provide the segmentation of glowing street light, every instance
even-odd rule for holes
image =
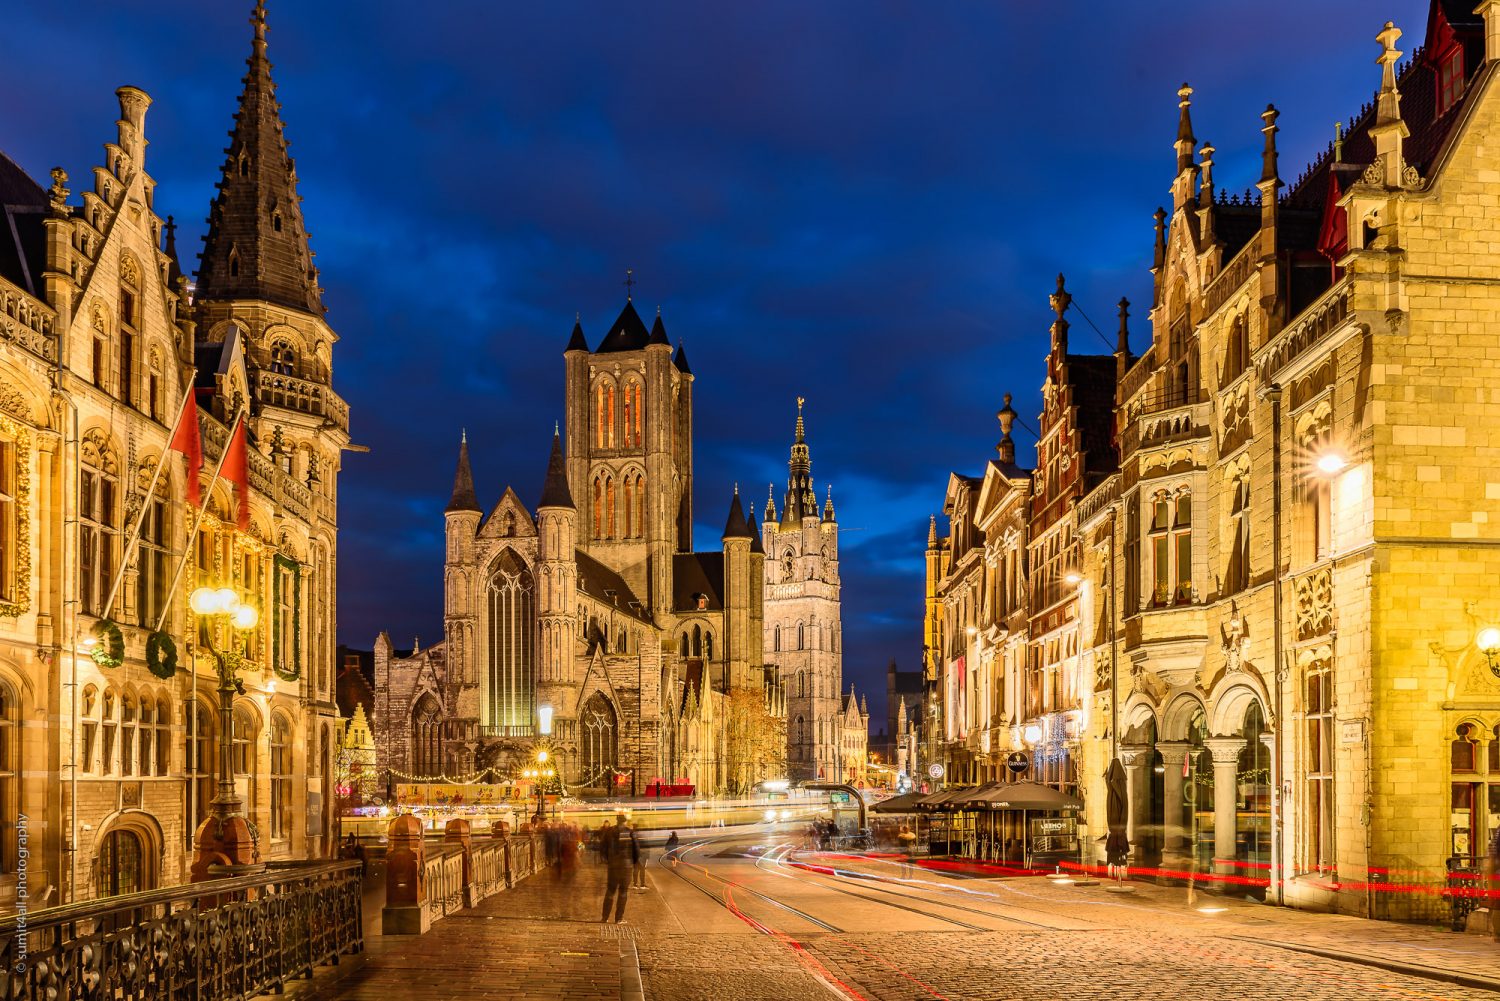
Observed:
[[[1343,454],[1336,451],[1331,451],[1322,454],[1315,460],[1315,467],[1321,473],[1327,476],[1335,475],[1345,469],[1348,464],[1348,460]]]
[[[1070,586],[1075,587],[1081,583],[1083,579],[1081,575],[1075,571],[1067,573],[1064,578],[1065,583]]]
[[[1476,646],[1485,657],[1492,674],[1500,678],[1500,628],[1490,626],[1481,629],[1476,636]]]

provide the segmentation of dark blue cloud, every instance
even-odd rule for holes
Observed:
[[[1168,198],[1179,83],[1195,84],[1194,129],[1217,144],[1217,182],[1236,191],[1259,175],[1260,111],[1272,100],[1282,109],[1282,172],[1293,176],[1378,83],[1373,35],[1387,16],[1420,35],[1427,4],[1395,0],[1371,16],[1345,5],[1224,3],[827,2],[587,4],[404,3],[380,0],[271,3],[270,50],[338,344],[335,382],[353,406],[354,437],[373,451],[346,456],[341,484],[340,638],[366,646],[381,627],[401,640],[440,633],[441,518],[460,427],[469,428],[478,488],[487,505],[510,483],[530,503],[539,489],[552,422],[561,417],[562,351],[576,310],[595,343],[620,306],[624,268],[637,269],[639,305],[662,308],[670,334],[686,340],[696,374],[699,547],[716,545],[733,482],[760,505],[767,479],[782,484],[796,394],[806,395],[816,478],[832,482],[845,539],[846,669],[883,719],[883,664],[912,664],[920,647],[922,553],[928,512],[939,508],[948,470],[976,471],[992,453],[1000,394],[1011,390],[1026,424],[1035,426],[1052,284],[1058,270],[1106,340],[1075,318],[1074,350],[1109,350],[1120,295],[1133,299],[1137,347],[1145,340],[1152,210]],[[80,0],[63,20],[35,4],[9,11],[0,89],[7,97],[0,147],[40,178],[56,163],[83,178],[113,132],[115,86],[131,82],[156,98],[146,124],[159,210],[183,224],[179,246],[196,251],[249,48],[248,3],[122,5]]]

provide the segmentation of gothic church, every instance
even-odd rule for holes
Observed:
[[[655,781],[692,784],[700,792],[739,791],[785,772],[785,705],[781,685],[763,658],[765,552],[752,506],[748,517],[735,490],[717,550],[693,551],[692,374],[681,344],[673,351],[659,313],[649,330],[629,300],[600,343],[591,350],[578,323],[564,353],[566,426],[556,435],[534,510],[510,487],[485,513],[476,495],[466,439],[461,444],[446,524],[444,641],[400,657],[384,633],[376,640],[377,746],[381,766],[414,776],[459,776],[490,767],[496,780],[515,776],[546,746],[569,793],[640,795]]]

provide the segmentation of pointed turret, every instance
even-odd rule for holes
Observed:
[[[583,331],[581,325],[581,319],[579,315],[575,313],[575,325],[572,331],[571,336],[565,351],[569,352],[574,351],[589,351],[588,345]]]
[[[169,215],[164,226],[164,239],[163,252],[167,257],[169,262],[168,279],[167,285],[171,289],[176,290],[178,286],[178,279],[183,276],[175,241],[176,227],[174,217]]]
[[[751,538],[750,553],[764,555],[765,551],[753,503],[749,507],[748,524]]]
[[[826,522],[832,522],[836,520],[831,494],[832,488],[830,483],[827,487],[827,495],[823,511],[823,520]]]
[[[259,300],[320,316],[325,312],[303,220],[294,162],[289,155],[266,51],[266,13],[263,0],[257,0],[251,20],[254,30],[252,50],[226,159],[208,221],[195,297],[198,303],[237,300]]]
[[[555,429],[543,490],[538,505],[538,510],[549,507],[575,509],[566,474],[566,466],[559,431]]]
[[[665,330],[659,306],[657,312],[650,334],[648,341],[649,344],[658,344],[670,346],[670,341]]]
[[[461,441],[452,494],[445,511],[449,513],[463,511],[482,513],[475,492],[466,435],[465,431],[461,437]]]
[[[927,547],[929,551],[937,549],[939,544],[937,530],[935,514],[930,515],[929,530],[927,541]]]
[[[774,501],[774,484],[768,484],[768,498],[766,504],[764,517],[767,524],[773,524],[776,520],[776,509]]]
[[[650,336],[644,323],[628,298],[627,303],[596,350],[595,354],[638,350],[644,348],[650,340]]]
[[[673,363],[679,372],[690,375],[691,371],[682,341],[679,340],[677,348],[673,358]]]
[[[726,541],[732,539],[748,539],[753,538],[740,501],[738,491],[736,487],[723,533],[721,539]]]
[[[1177,154],[1177,169],[1179,173],[1194,168],[1193,154],[1196,141],[1193,134],[1190,113],[1191,97],[1194,89],[1185,82],[1178,90],[1179,104],[1179,126],[1176,140],[1174,144]]]
[[[1012,395],[1008,392],[1003,395],[1003,405],[996,415],[1002,430],[1001,440],[996,445],[998,455],[1001,462],[1008,465],[1015,465],[1015,448],[1011,432],[1017,413],[1011,405]],[[936,540],[935,516],[929,534],[929,546],[934,545]]]
[[[1401,97],[1397,84],[1396,67],[1403,53],[1395,47],[1403,32],[1388,20],[1376,37],[1383,51],[1376,61],[1381,67],[1381,85],[1377,98],[1374,122],[1368,130],[1374,142],[1377,161],[1381,166],[1381,183],[1387,187],[1400,187],[1404,166],[1404,141],[1411,134],[1400,112]]]
[[[1117,342],[1115,351],[1117,383],[1122,382],[1131,362],[1130,354],[1128,321],[1129,313],[1129,300],[1123,296],[1119,301],[1118,306],[1119,327],[1117,335]]]

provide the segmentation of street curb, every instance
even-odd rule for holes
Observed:
[[[620,943],[621,971],[620,976],[620,996],[623,1001],[644,1001],[644,994],[639,964],[638,947],[634,936],[621,936]]]
[[[1444,982],[1473,989],[1500,994],[1500,980],[1466,974],[1445,969],[1384,959],[1366,954],[1277,941],[1258,937],[1235,935],[1229,937],[1237,940],[1364,966],[1429,980]]]

